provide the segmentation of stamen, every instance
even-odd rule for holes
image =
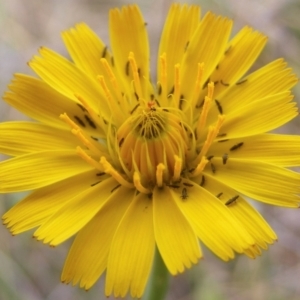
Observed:
[[[120,109],[120,107],[116,105],[117,103],[113,97],[112,96],[110,91],[107,86],[105,82],[104,75],[103,77],[102,75],[97,77],[103,90],[105,95],[106,101],[111,111],[112,113],[113,111],[114,120],[115,122],[120,124],[123,123],[123,120],[125,116]]]
[[[165,168],[164,164],[161,163],[157,165],[156,173],[156,177],[157,185],[158,187],[162,187],[163,185],[163,172],[165,169]]]
[[[174,87],[174,101],[175,107],[179,107],[180,93],[180,64],[176,64],[175,66],[175,70]]]
[[[82,148],[78,146],[76,149],[79,156],[83,159],[88,163],[97,169],[102,172],[103,170],[103,168],[101,164],[100,164],[90,156],[88,155],[87,154]]]
[[[209,110],[213,97],[214,87],[214,83],[212,82],[211,81],[208,85],[208,93],[206,97],[205,98],[202,111],[201,112],[200,119],[199,117],[197,128],[197,134],[198,138],[201,134],[201,131],[204,129],[206,122],[207,117]]]
[[[198,100],[202,85],[202,82],[204,70],[204,63],[198,63],[197,77],[196,80],[194,92],[192,105],[195,106],[197,101]]]
[[[210,82],[208,85],[208,95],[207,95],[211,100],[213,98],[214,86],[214,82]]]
[[[206,155],[207,152],[209,148],[217,136],[221,127],[224,122],[225,118],[224,115],[219,115],[218,118],[218,120],[215,126],[211,126],[209,127],[207,137],[202,148],[195,161],[199,161],[202,156]]]
[[[80,130],[80,127],[68,117],[67,113],[63,113],[65,114],[61,114],[59,117],[72,128],[76,130]]]
[[[133,78],[135,90],[139,97],[139,98],[143,98],[142,91],[139,74],[138,68],[135,60],[133,52],[130,52],[128,57],[132,71],[133,75]]]
[[[152,191],[144,187],[141,183],[141,179],[139,174],[136,170],[134,173],[133,179],[134,183],[134,185],[139,192],[146,194],[150,194],[151,192]]]
[[[118,100],[123,108],[124,108],[124,112],[128,110],[128,106],[126,102],[125,102],[118,84],[118,82],[114,74],[114,73],[109,64],[105,58],[101,58],[100,60],[108,76],[116,93]]]
[[[206,96],[204,102],[200,117],[199,118],[197,128],[197,136],[200,137],[203,130],[205,126],[208,113],[210,105],[211,105],[211,98],[207,97]]]
[[[95,153],[95,155],[101,156],[102,154],[103,156],[103,152],[99,151],[99,149],[92,143],[95,142],[91,139],[89,139],[85,136],[84,135],[81,130],[72,129],[71,132],[84,144],[87,148]],[[99,145],[100,147],[100,144],[98,142],[97,147]]]
[[[127,187],[130,188],[134,188],[134,185],[123,178],[119,172],[115,170],[112,166],[106,159],[103,155],[100,160],[100,162],[102,165],[105,173],[109,174],[117,181],[122,185]]]
[[[196,168],[190,176],[191,177],[195,177],[199,175],[204,169],[206,165],[209,161],[204,155],[201,159],[200,163],[198,164]],[[200,185],[203,186],[204,182],[204,177],[202,177],[203,184]]]
[[[167,94],[166,96],[167,90],[167,68],[166,53],[163,53],[160,57],[160,64],[161,68],[160,73],[160,78],[161,96],[162,96],[160,99],[162,106],[167,106],[166,99],[167,101]]]
[[[180,179],[180,177],[182,169],[182,160],[179,156],[175,155],[174,154],[175,163],[174,167],[173,182],[178,182]]]

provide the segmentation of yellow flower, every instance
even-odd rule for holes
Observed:
[[[55,246],[76,235],[62,273],[62,282],[77,284],[88,290],[106,270],[106,283],[105,294],[124,297],[129,291],[133,297],[142,297],[157,247],[168,270],[174,275],[197,263],[202,256],[199,240],[224,261],[234,258],[235,253],[244,253],[253,259],[276,240],[276,235],[259,213],[248,203],[247,197],[278,206],[298,207],[300,187],[300,175],[286,168],[300,165],[300,137],[267,133],[291,120],[298,115],[290,90],[298,81],[283,59],[279,59],[250,74],[245,75],[265,45],[266,37],[246,26],[230,39],[232,20],[208,13],[200,20],[200,7],[174,4],[170,10],[163,30],[158,56],[156,85],[150,78],[147,26],[136,5],[110,10],[110,51],[87,25],[81,24],[61,34],[73,62],[46,48],[40,48],[40,56],[35,56],[29,64],[40,79],[17,73],[3,99],[37,122],[8,122],[0,124],[0,151],[13,157],[0,164],[0,192],[6,193],[35,190],[3,216],[4,222],[14,235],[38,227],[34,234],[36,239]]]

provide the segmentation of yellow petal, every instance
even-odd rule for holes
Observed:
[[[120,187],[86,226],[80,230],[75,239],[70,250],[66,261],[64,267],[61,278],[64,283],[71,283],[74,285],[80,281],[80,286],[88,290],[96,281],[106,268],[109,251],[114,234],[126,210],[129,206],[132,200],[135,191]],[[119,201],[121,197],[123,201]]]
[[[233,250],[234,250],[242,254],[249,246],[254,244],[254,240],[244,228],[239,226],[240,225],[235,218],[224,204],[212,194],[203,188],[193,182],[188,182],[191,186],[186,189],[187,198],[182,200],[181,191],[173,190],[171,191],[178,196],[174,198],[178,206],[184,214],[191,224],[200,240],[218,256],[226,261],[234,257]]]
[[[76,154],[75,150],[58,150],[54,151],[46,151],[22,155],[2,162],[0,162],[0,193],[5,193],[31,190],[43,187],[75,175],[91,170],[91,167]]]
[[[202,79],[202,84],[208,79],[214,69],[215,69],[225,50],[231,30],[232,25],[232,21],[226,18],[218,17],[209,12],[208,12],[201,21],[197,29],[191,39],[183,58],[182,65],[182,80],[181,84],[182,88],[182,92],[185,98],[189,98],[193,91],[190,87],[191,83],[196,81],[197,73],[197,63],[204,63],[204,69]]]
[[[113,238],[109,255],[107,269],[105,293],[107,297],[113,293],[115,297],[124,297],[129,290],[132,297],[141,298],[150,273],[155,250],[155,244],[153,228],[153,210],[152,201],[146,194],[138,194],[133,200],[121,221]]]
[[[264,47],[266,43],[267,39],[265,36],[249,27],[244,27],[229,43],[227,46],[227,50],[224,54],[223,59],[219,63],[218,67],[215,71],[211,76],[211,80],[218,83],[216,86],[214,93],[217,98],[230,86],[236,83],[245,73],[253,64]]]
[[[227,113],[224,124],[222,127],[222,133],[226,133],[228,138],[244,137],[262,133],[272,130],[281,126],[297,116],[298,115],[296,103],[291,101],[293,98],[290,94],[290,92],[284,92],[268,96],[251,102],[251,103],[241,106],[237,106],[235,110]]]
[[[167,91],[171,90],[174,83],[174,65],[181,62],[183,55],[187,48],[188,44],[198,25],[200,21],[200,7],[195,5],[181,5],[177,3],[172,4],[167,17],[161,37],[158,55],[160,56],[164,53],[166,53],[167,63],[167,77],[168,81],[167,86]],[[163,81],[161,77],[162,73],[160,61],[158,59],[157,71],[157,76],[159,82]]]
[[[78,141],[71,133],[64,130],[59,130],[50,126],[31,122],[5,122],[0,124],[0,152],[5,154],[14,156],[21,155],[32,152],[37,152],[49,150],[64,149],[74,149],[78,142]]]
[[[219,97],[216,96],[223,106],[225,115],[226,114],[237,106],[247,104],[258,99],[285,91],[289,90],[298,82],[297,77],[293,74],[291,69],[286,67],[286,62],[282,59],[277,59],[247,76],[246,78],[239,81],[240,83],[231,86],[223,95]]]
[[[84,23],[80,23],[73,28],[62,33],[63,40],[73,60],[78,67],[89,76],[93,78],[103,73],[103,66],[100,61],[100,58],[106,58],[109,63],[111,63],[111,56],[105,45],[99,37]]]
[[[47,124],[56,128],[69,130],[69,126],[58,117],[65,112],[78,125],[84,128],[90,135],[97,137],[105,137],[102,129],[96,126],[86,110],[80,103],[74,101],[69,98],[64,96],[56,91],[43,81],[26,75],[16,74],[12,82],[9,86],[10,91],[5,93],[4,100],[14,107],[30,117],[43,123]]]
[[[214,97],[217,99],[219,104],[222,109],[222,113],[226,115],[238,107],[242,107],[259,99],[285,91],[290,90],[298,81],[297,77],[292,73],[290,69],[286,67],[286,62],[282,59],[277,59],[240,80],[235,84],[228,87],[220,96],[214,93]],[[217,105],[212,105],[208,115],[207,123],[214,123],[219,113],[220,113]],[[215,82],[215,88],[218,86]],[[195,112],[199,111],[197,108]]]
[[[218,181],[211,175],[205,173],[205,189],[206,189],[217,197],[221,202],[225,204],[232,214],[240,224],[239,226],[245,228],[255,241],[261,248],[266,249],[267,244],[272,244],[278,238],[274,232],[268,224],[263,218],[257,210],[253,207],[236,191],[232,189],[226,185]],[[234,201],[229,199],[235,199]]]
[[[149,70],[149,50],[148,37],[146,28],[146,24],[137,5],[129,5],[122,7],[122,10],[116,9],[110,10],[109,20],[110,38],[111,46],[114,57],[115,65],[127,86],[129,92],[131,89],[132,78],[128,76],[130,72],[129,69],[129,64],[128,57],[130,52],[133,52],[139,72],[140,79],[145,78],[142,82],[142,86],[143,94],[145,95],[148,86]]]
[[[168,269],[172,275],[176,275],[178,273],[182,273],[186,268],[190,268],[193,264],[197,263],[199,259],[202,255],[199,246],[196,235],[193,229],[186,218],[177,206],[174,197],[178,196],[171,194],[169,188],[161,189],[156,188],[153,195],[154,215],[154,223],[155,239],[160,253]]]
[[[255,135],[255,136],[232,139],[225,142],[217,142],[212,145],[209,150],[210,155],[214,155],[216,157],[222,157],[226,152],[228,161],[232,158],[239,158],[245,160],[252,160],[256,161],[258,160],[280,166],[284,167],[299,166],[300,164],[300,137],[296,135],[263,134]],[[232,150],[229,150],[243,141],[243,144],[238,151]]]
[[[300,187],[299,183],[300,179],[300,174],[274,165],[259,161],[249,161],[241,159],[229,158],[227,163],[224,165],[221,158],[213,158],[213,162],[215,170],[214,174],[208,165],[204,172],[212,176],[218,181],[253,199],[261,201],[270,204],[291,207],[298,207],[299,199]]]
[[[110,118],[109,108],[106,101],[101,101],[104,97],[104,93],[96,79],[89,76],[79,69],[77,66],[58,54],[51,50],[46,48],[41,48],[40,51],[41,56],[35,56],[29,63],[30,67],[49,85],[64,96],[77,101],[76,96],[77,94],[81,97],[98,113],[105,118]]]
[[[43,240],[44,243],[50,243],[51,246],[55,246],[61,243],[76,233],[86,225],[95,215],[108,198],[113,195],[113,189],[119,184],[111,177],[93,186],[88,186],[81,193],[74,197],[63,206],[35,231],[34,236],[38,240]]]
[[[13,234],[17,234],[41,225],[47,219],[73,198],[92,185],[98,181],[99,179],[94,170],[92,170],[66,179],[42,188],[35,191],[14,206],[7,212],[3,216],[4,223],[10,230]]]

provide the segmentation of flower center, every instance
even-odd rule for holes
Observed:
[[[189,138],[182,122],[178,111],[171,112],[167,109],[156,107],[155,102],[149,102],[146,107],[139,107],[132,116],[125,121],[117,131],[117,136],[119,148],[118,152],[121,165],[127,170],[124,171],[132,176],[136,171],[141,179],[142,184],[150,188],[156,185],[160,186],[164,182],[170,182],[174,176],[178,177],[177,171],[175,171],[175,167],[179,159],[183,167],[185,166],[186,154],[188,147]]]

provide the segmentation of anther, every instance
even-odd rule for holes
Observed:
[[[133,79],[135,88],[135,90],[140,98],[141,96],[142,98],[142,92],[140,80],[138,69],[134,56],[133,52],[130,52],[129,55],[129,60],[133,75]]]
[[[166,96],[167,90],[167,68],[166,53],[163,53],[160,57],[159,59],[160,63],[160,78],[159,76],[160,84],[158,94],[162,96],[160,100],[161,102],[162,100],[162,105],[165,106],[167,105],[166,98],[167,100],[167,94]]]
[[[193,172],[190,176],[191,177],[195,177],[199,175],[204,169],[206,165],[209,161],[205,156],[203,156],[200,162],[197,166]],[[202,179],[203,181],[203,178]]]
[[[160,163],[157,165],[156,172],[156,177],[157,185],[158,187],[162,187],[163,185],[163,173],[165,169],[165,168],[164,164]]]
[[[173,180],[172,178],[173,182],[178,182],[180,179],[180,177],[182,169],[182,160],[179,156],[175,155],[174,156],[175,162],[174,169]]]
[[[198,63],[197,77],[196,80],[193,96],[192,101],[192,106],[195,106],[199,97],[199,96],[201,89],[201,82],[203,77],[204,67],[204,63]]]
[[[208,113],[211,102],[211,98],[207,97],[205,97],[205,98],[202,111],[198,121],[197,128],[197,135],[200,136],[200,135],[203,130],[205,126]]]
[[[126,107],[127,105],[127,104],[122,96],[122,93],[119,87],[118,82],[116,78],[112,69],[109,64],[105,58],[101,58],[100,61],[102,64],[109,78],[110,82],[111,82],[117,96],[118,101],[121,103],[122,107]]]
[[[180,83],[180,64],[176,64],[175,66],[175,70],[174,87],[174,98],[175,106],[178,107],[179,107],[180,93],[180,88],[181,90]]]
[[[97,76],[97,78],[99,81],[103,91],[105,95],[105,99],[108,106],[109,106],[110,110],[114,112],[114,121],[117,123],[122,123],[123,118],[124,120],[124,115],[117,104],[116,99],[113,98],[110,91],[107,86],[105,81],[104,76],[100,75],[102,76]]]

